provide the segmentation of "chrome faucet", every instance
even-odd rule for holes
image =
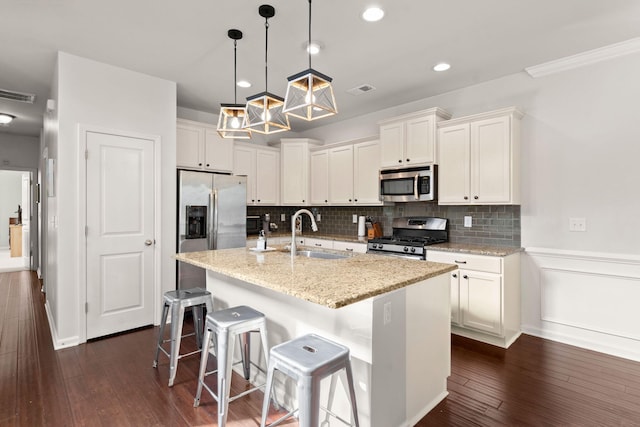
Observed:
[[[297,252],[296,247],[295,231],[296,229],[295,225],[297,217],[301,214],[305,213],[310,217],[311,221],[311,226],[313,231],[316,232],[318,229],[316,222],[313,215],[309,210],[305,209],[301,209],[295,212],[291,218],[291,229],[292,233],[291,244],[291,254],[292,258],[295,257]]]

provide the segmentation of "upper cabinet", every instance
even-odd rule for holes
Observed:
[[[177,167],[184,168],[201,170],[225,172],[232,172],[233,168],[233,140],[221,138],[217,132],[216,127],[203,123],[181,119],[177,119],[176,152],[176,161]]]
[[[279,182],[280,158],[278,150],[273,148],[246,144],[236,142],[234,148],[234,162],[233,173],[236,175],[247,175],[247,205],[264,205],[273,206],[279,204]]]
[[[380,128],[380,164],[382,169],[416,166],[433,163],[437,163],[438,158],[436,138],[436,126],[439,121],[448,119],[452,116],[446,111],[439,108],[434,108],[393,118],[379,122]]]
[[[520,119],[524,115],[514,107],[490,112],[446,121],[438,124],[438,150],[439,154],[438,187],[438,203],[445,205],[484,204],[520,204],[520,181],[519,177],[520,157]]]
[[[281,199],[282,205],[307,206],[311,205],[310,186],[310,148],[320,144],[320,141],[310,139],[294,138],[283,138],[280,142],[281,164]]]

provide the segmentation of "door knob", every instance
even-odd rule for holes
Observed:
[[[148,246],[152,245],[153,241],[148,239],[147,240],[146,239],[144,243],[147,247]]]

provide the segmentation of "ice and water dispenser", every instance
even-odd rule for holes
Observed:
[[[207,206],[186,205],[187,228],[186,233],[186,239],[198,239],[207,237]]]

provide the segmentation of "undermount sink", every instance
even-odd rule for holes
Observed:
[[[301,250],[297,251],[297,256],[301,256],[310,258],[331,259],[344,259],[350,257],[347,255],[319,251]]]

